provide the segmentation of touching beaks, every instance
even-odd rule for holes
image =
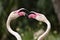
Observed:
[[[26,16],[26,17],[35,19],[36,18],[36,14],[34,13],[37,13],[33,11],[29,12],[30,11],[24,8],[22,8],[16,11],[17,12],[19,16]]]

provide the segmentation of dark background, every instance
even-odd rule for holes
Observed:
[[[51,24],[51,31],[50,32],[44,40],[60,40],[60,17],[59,19],[60,15],[60,11],[59,13],[60,9],[59,8],[60,4],[59,6],[60,2],[59,0],[0,0],[0,40],[16,40],[16,38],[7,31],[6,24],[7,19],[11,11],[13,11],[21,8],[25,8],[29,10],[30,11],[34,11],[44,14],[50,22]],[[46,24],[42,22],[41,21],[39,25],[39,22],[33,19],[28,19],[25,17],[20,17],[22,18],[17,18],[17,19],[11,22],[11,28],[15,31],[16,31],[21,35],[23,40],[33,40],[33,33],[39,30],[40,29],[46,30]]]

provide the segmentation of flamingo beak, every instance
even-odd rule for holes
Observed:
[[[29,16],[28,17],[28,18],[32,18],[35,19],[36,15],[34,11],[31,11]]]
[[[20,16],[27,16],[27,14],[25,14],[30,12],[27,10],[28,9],[22,8],[18,10],[17,11]]]

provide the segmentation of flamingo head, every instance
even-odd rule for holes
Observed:
[[[12,12],[11,13],[9,17],[13,19],[15,19],[21,16],[25,16],[27,10],[24,8],[20,8],[22,9],[16,10]]]
[[[32,13],[27,17],[30,18],[36,19],[36,20],[45,22],[46,18],[44,15],[33,11],[29,12]]]

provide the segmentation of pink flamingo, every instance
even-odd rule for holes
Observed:
[[[7,30],[13,35],[18,39],[16,40],[22,40],[21,35],[20,35],[16,32],[11,29],[10,24],[11,21],[19,17],[20,16],[25,16],[25,12],[21,11],[26,9],[22,8],[21,9],[11,12],[7,20],[6,27],[7,25]]]
[[[33,11],[30,12],[33,14],[31,14],[27,17],[35,19],[39,21],[45,22],[47,24],[47,28],[45,32],[40,36],[39,36],[37,40],[43,40],[45,38],[43,37],[47,37],[46,36],[49,32],[51,28],[50,22],[48,20],[44,15]]]

